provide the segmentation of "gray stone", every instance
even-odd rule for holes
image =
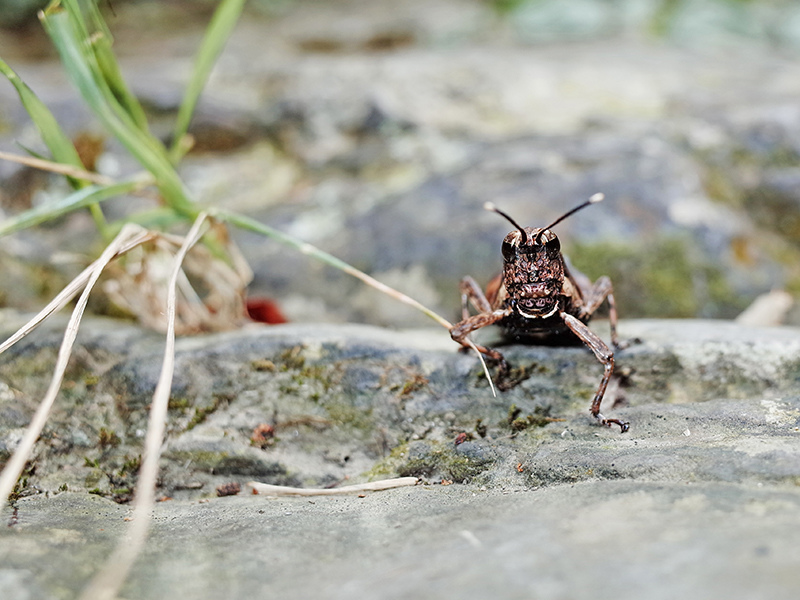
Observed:
[[[557,228],[577,267],[592,275],[611,274],[622,311],[621,336],[641,339],[619,354],[603,412],[632,423],[626,434],[596,425],[587,410],[603,369],[586,348],[502,346],[521,383],[494,397],[475,356],[458,352],[445,330],[406,330],[429,321],[345,276],[254,236],[237,237],[257,276],[252,292],[273,295],[296,324],[180,339],[152,535],[121,595],[132,600],[184,597],[390,598],[795,598],[800,587],[797,513],[800,508],[800,331],[795,328],[753,328],[722,321],[634,320],[630,316],[733,316],[759,292],[798,285],[797,246],[798,65],[792,58],[735,37],[737,23],[788,50],[797,41],[795,8],[719,2],[671,3],[672,15],[652,14],[643,2],[527,3],[501,22],[484,1],[372,2],[298,2],[282,14],[243,20],[203,95],[192,130],[199,147],[180,167],[197,200],[241,210],[342,257],[451,317],[458,313],[457,280],[469,273],[484,283],[499,267],[499,242],[509,226],[480,207],[491,199],[527,225],[541,226],[584,197],[603,190],[607,201]],[[161,365],[162,337],[121,322],[90,318],[84,325],[63,389],[0,528],[0,589],[4,598],[73,598],[125,534],[151,397]],[[172,33],[157,28],[181,19],[141,20],[140,3],[121,3],[114,30],[124,72],[149,109],[156,134],[168,136],[201,31],[192,25]],[[82,211],[58,224],[1,240],[0,303],[30,310],[44,287],[56,287],[80,269],[93,225]],[[48,323],[0,358],[0,464],[8,460],[46,387],[63,331],[64,319]],[[2,34],[0,50],[74,135],[96,127],[55,62],[32,57],[28,38]],[[216,486],[258,481],[317,488],[411,473],[423,479],[419,486],[356,497],[268,498],[245,495],[216,498]],[[1,163],[3,215],[66,193],[62,183]],[[15,141],[42,150],[9,85],[0,85],[0,148],[16,151]],[[99,165],[115,177],[139,168],[112,142]],[[112,219],[142,208],[146,198],[106,204]],[[654,28],[682,46],[646,44],[635,31]],[[0,332],[7,335],[23,322],[18,314],[3,311]],[[726,48],[724,54],[701,49],[687,31]],[[580,43],[535,45],[555,33]],[[344,320],[403,328],[331,324]],[[481,331],[478,338],[493,345],[497,334]]]
[[[158,503],[149,543],[122,594],[127,598],[242,596],[265,592],[282,597],[439,597],[443,595],[563,598],[668,598],[688,592],[706,597],[791,598],[800,579],[796,572],[800,469],[800,332],[792,328],[752,328],[719,321],[632,321],[621,323],[621,334],[640,341],[617,353],[618,377],[611,382],[604,413],[632,422],[628,433],[596,425],[586,411],[602,370],[589,351],[580,347],[502,347],[514,367],[526,367],[527,380],[493,398],[474,355],[460,353],[444,330],[394,331],[351,325],[253,327],[241,331],[178,340],[177,369],[157,495],[173,499]],[[124,532],[149,395],[155,384],[162,340],[135,327],[90,318],[80,336],[77,358],[19,491],[9,525],[0,532],[0,579],[14,597],[73,597]],[[0,380],[7,385],[0,408],[4,458],[13,447],[20,417],[9,406],[30,415],[53,360],[58,322],[30,335],[2,358]],[[216,486],[250,481],[318,487],[400,475],[417,475],[423,485],[359,497],[280,499],[247,496],[215,498]],[[272,424],[275,438],[253,439],[258,424]],[[20,321],[6,312],[4,330]]]
[[[481,490],[470,486],[423,486],[364,497],[265,500],[259,497],[228,497],[201,504],[176,501],[158,504],[150,544],[123,590],[124,598],[208,598],[252,596],[350,598],[440,598],[454,593],[461,597],[634,599],[643,597],[665,599],[685,594],[710,597],[794,599],[800,555],[794,540],[800,531],[796,517],[800,502],[796,488],[753,488],[737,483],[597,481],[526,491]],[[96,497],[66,493],[49,498],[35,497],[20,501],[20,523],[0,532],[0,551],[11,597],[26,597],[31,572],[36,572],[36,598],[72,597],[91,570],[90,564],[109,552],[123,529],[127,509]]]
[[[586,411],[603,369],[585,348],[507,346],[503,350],[521,378],[517,387],[493,397],[475,355],[459,353],[445,330],[398,332],[353,325],[251,327],[242,331],[179,340],[162,486],[168,495],[196,496],[198,484],[209,495],[216,485],[260,476],[271,483],[323,485],[367,472],[408,474],[461,481],[506,477],[510,443],[532,485],[579,479],[586,460],[611,477],[640,477],[652,472],[704,473],[702,479],[743,479],[753,468],[746,448],[715,441],[733,434],[738,441],[768,437],[759,454],[772,454],[770,477],[785,479],[797,476],[791,462],[796,456],[786,439],[796,433],[800,384],[800,336],[792,328],[755,328],[714,321],[624,321],[620,332],[638,342],[617,353],[617,374],[607,394],[605,411],[632,422],[632,434],[617,436],[593,424]],[[103,320],[87,321],[65,388],[43,436],[35,470],[28,480],[31,489],[92,488],[109,495],[132,486],[148,409],[160,369],[162,345],[158,335]],[[0,368],[3,383],[11,391],[0,403],[0,436],[6,457],[47,385],[59,334],[57,322],[27,337],[7,353]],[[677,443],[672,455],[643,466],[641,443],[658,438],[662,449]],[[274,428],[274,438],[254,441],[255,430],[264,423]],[[574,465],[565,474],[559,465]],[[702,441],[700,454],[693,442]]]

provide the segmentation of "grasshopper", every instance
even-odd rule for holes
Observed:
[[[560,240],[550,229],[579,210],[603,200],[603,194],[596,194],[587,201],[569,211],[544,228],[524,228],[490,202],[483,207],[497,213],[509,221],[517,229],[506,235],[502,243],[503,271],[488,284],[485,294],[472,277],[467,276],[461,281],[462,307],[462,320],[450,329],[451,338],[465,347],[474,347],[468,337],[472,331],[494,324],[500,326],[508,339],[527,342],[551,342],[573,334],[591,350],[604,367],[602,379],[591,404],[590,413],[604,426],[618,425],[623,433],[629,429],[629,422],[604,417],[600,412],[601,403],[614,368],[614,353],[599,336],[586,325],[604,300],[608,301],[612,345],[617,349],[621,348],[617,335],[617,314],[611,280],[603,275],[592,285],[588,277],[569,267],[561,253]],[[477,350],[499,364],[501,374],[507,372],[507,364],[501,352],[474,343]],[[468,303],[472,304],[478,314],[470,315]]]

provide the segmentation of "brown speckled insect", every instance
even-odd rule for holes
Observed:
[[[509,339],[532,343],[553,341],[571,333],[588,346],[604,367],[604,373],[591,405],[590,412],[601,423],[608,426],[616,423],[623,433],[629,429],[629,423],[604,417],[600,412],[601,403],[614,368],[614,352],[586,325],[604,300],[608,301],[612,346],[620,348],[616,330],[617,316],[611,280],[603,275],[592,285],[588,278],[576,270],[570,270],[560,251],[560,241],[550,229],[571,215],[585,207],[603,200],[603,194],[596,194],[587,201],[566,213],[545,228],[522,228],[510,217],[489,202],[484,207],[505,217],[517,230],[507,234],[502,243],[503,271],[488,284],[485,295],[472,277],[467,276],[461,281],[462,305],[462,320],[450,329],[451,338],[465,347],[473,347],[468,334],[478,329],[495,324],[501,327]],[[498,363],[502,374],[507,371],[507,364],[501,352],[476,344],[477,350]],[[469,316],[468,301],[479,313]]]

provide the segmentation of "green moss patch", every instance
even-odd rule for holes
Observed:
[[[605,242],[589,244],[577,244],[571,247],[569,255],[575,267],[594,280],[603,275],[611,278],[620,315],[625,318],[652,317],[688,318],[704,314],[727,316],[738,313],[746,303],[734,294],[721,269],[699,256],[688,238],[669,237],[652,240],[646,245]]]
[[[458,483],[468,482],[489,468],[495,461],[495,455],[488,446],[479,442],[466,442],[457,446],[451,443],[415,441],[396,447],[387,458],[377,464],[367,475],[370,479],[394,476],[413,476],[430,481],[448,481]]]

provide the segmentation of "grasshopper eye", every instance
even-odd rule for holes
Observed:
[[[501,249],[504,259],[512,260],[516,256],[517,252],[517,247],[509,242],[503,241]]]
[[[561,246],[560,245],[560,240],[554,234],[553,238],[545,243],[546,248],[553,250],[560,251]]]

